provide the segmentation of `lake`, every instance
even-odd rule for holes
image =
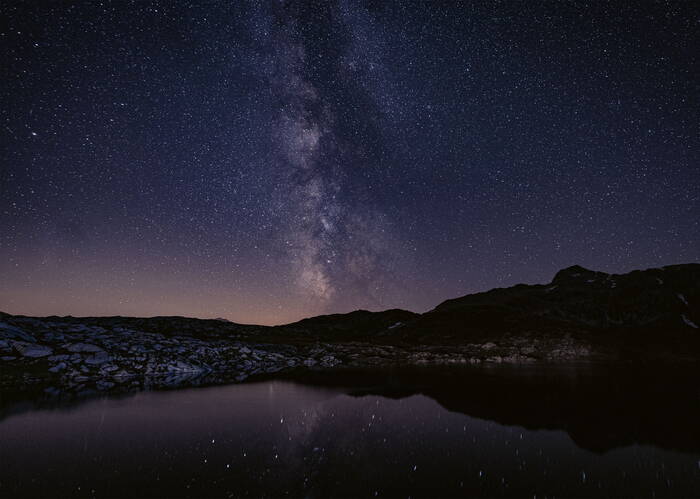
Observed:
[[[512,368],[430,369],[321,373],[238,384],[65,399],[19,398],[5,393],[0,430],[0,496],[99,497],[379,496],[475,496],[520,497],[586,496],[685,497],[700,495],[700,401],[696,372],[581,366],[566,368]]]

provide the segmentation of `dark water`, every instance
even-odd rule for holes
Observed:
[[[492,369],[397,371],[320,374],[295,380],[274,380],[234,385],[132,394],[118,398],[93,398],[66,406],[31,401],[6,407],[0,425],[0,496],[87,497],[333,496],[548,496],[700,497],[700,402],[696,372],[581,368],[567,369]]]

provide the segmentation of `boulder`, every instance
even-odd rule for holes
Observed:
[[[60,363],[50,368],[49,367],[49,372],[56,373],[66,368],[67,366],[65,362],[60,362]]]
[[[67,349],[71,352],[94,353],[103,351],[103,349],[95,345],[87,343],[77,343],[69,345]]]
[[[0,322],[0,337],[8,339],[17,339],[28,342],[36,342],[36,338],[17,327],[4,322]]]
[[[43,357],[51,355],[53,351],[50,347],[33,343],[22,342],[18,341],[11,342],[15,350],[20,354],[25,357],[36,358]]]
[[[100,351],[92,356],[86,358],[85,361],[86,364],[95,365],[103,364],[112,360],[112,357],[104,351]]]

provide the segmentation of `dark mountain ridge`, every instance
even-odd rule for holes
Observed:
[[[178,317],[131,318],[127,317],[58,317],[34,318],[0,313],[0,360],[9,373],[51,372],[68,379],[100,379],[105,376],[160,375],[171,373],[224,373],[239,378],[255,374],[310,367],[447,364],[601,361],[637,360],[641,361],[700,361],[700,264],[683,264],[613,275],[574,266],[559,271],[548,285],[517,285],[447,300],[423,315],[395,308],[380,312],[360,311],[314,317],[281,326],[244,325],[218,319],[198,319]]]
[[[36,392],[61,399],[97,393],[128,393],[136,390],[237,382],[256,376],[277,376],[282,373],[402,367],[516,364],[571,366],[578,363],[626,366],[631,363],[687,366],[694,373],[700,360],[700,264],[685,264],[618,275],[592,271],[576,266],[561,270],[548,285],[520,285],[473,294],[445,301],[424,315],[397,309],[376,312],[363,311],[319,316],[275,327],[237,324],[223,320],[174,317],[133,318],[127,317],[25,317],[0,313],[0,390],[9,404],[8,391],[17,389],[19,401]],[[437,394],[435,398],[459,407],[466,402]],[[490,414],[492,407],[474,408],[468,410]]]
[[[506,288],[497,288],[444,301],[428,312],[421,314],[399,309],[372,312],[364,310],[318,316],[279,326],[246,325],[219,319],[203,319],[163,316],[147,318],[120,317],[47,317],[42,320],[54,323],[77,323],[106,328],[122,327],[160,334],[187,334],[205,337],[222,337],[237,335],[276,338],[295,337],[324,341],[367,340],[425,342],[481,341],[507,335],[535,332],[539,334],[622,334],[633,330],[640,338],[660,333],[667,339],[700,337],[700,264],[692,263],[633,271],[625,274],[610,274],[592,270],[576,265],[560,270],[549,284],[520,284]],[[11,323],[30,318],[0,313],[0,320]]]
[[[625,274],[608,274],[574,266],[559,271],[548,285],[518,285],[508,288],[501,288],[445,301],[410,324],[405,335],[422,341],[429,336],[437,336],[447,339],[471,340],[508,334],[517,334],[535,330],[542,334],[566,332],[580,334],[622,334],[633,331],[641,338],[663,332],[665,339],[683,337],[700,337],[700,264],[684,264],[635,271]]]
[[[636,271],[624,274],[611,274],[590,270],[577,265],[560,270],[549,284],[519,285],[472,294],[444,301],[429,312],[418,314],[400,310],[377,312],[357,311],[352,313],[321,316],[274,328],[275,334],[284,337],[305,337],[323,341],[365,341],[378,343],[420,345],[460,345],[492,342],[511,345],[515,342],[543,342],[537,349],[547,349],[549,344],[567,339],[573,344],[592,346],[607,356],[612,352],[621,352],[626,356],[643,357],[651,350],[660,356],[682,354],[696,358],[700,356],[700,264],[682,264]]]
[[[415,320],[420,317],[420,314],[400,309],[391,309],[379,312],[373,312],[365,310],[359,310],[344,314],[334,314],[318,316],[301,320],[293,323],[274,327],[283,334],[311,335],[316,339],[327,341],[365,337],[370,337],[385,333],[404,324]]]

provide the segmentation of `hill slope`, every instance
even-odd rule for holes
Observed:
[[[685,264],[632,272],[620,275],[592,271],[579,266],[569,267],[558,272],[550,284],[544,285],[522,285],[464,296],[446,301],[396,331],[405,340],[416,342],[454,342],[496,340],[506,335],[520,335],[535,334],[546,336],[566,334],[603,340],[632,340],[642,344],[647,342],[672,344],[685,343],[697,344],[700,334],[700,264]]]
[[[341,366],[362,367],[427,364],[502,363],[643,360],[647,361],[700,361],[700,264],[686,264],[616,275],[596,272],[576,266],[561,270],[548,285],[521,285],[464,296],[444,302],[423,315],[396,309],[379,312],[360,311],[315,317],[277,327],[242,325],[222,320],[205,320],[177,317],[132,318],[116,317],[59,317],[33,318],[0,313],[0,386],[26,382],[29,376],[49,376],[60,386],[83,390],[87,383],[94,387],[139,386],[147,376],[165,377],[160,383],[171,386],[185,379],[216,381],[242,380],[251,375],[276,373],[283,370]]]

